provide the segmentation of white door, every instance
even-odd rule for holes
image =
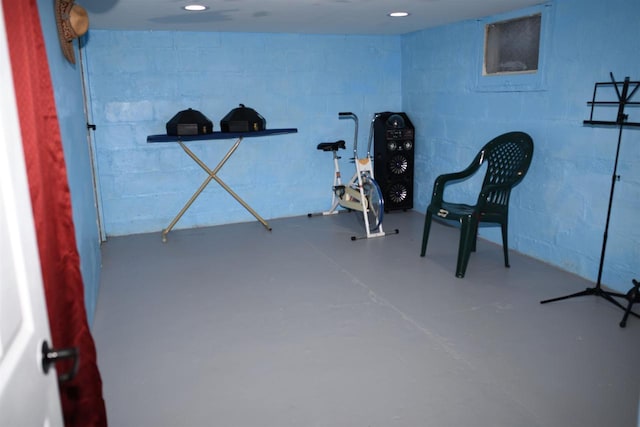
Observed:
[[[17,114],[8,51],[3,10],[0,6],[0,109],[0,426],[16,427],[63,426],[55,369],[51,369],[48,374],[44,374],[42,367],[42,346],[45,341],[51,343],[38,254]]]

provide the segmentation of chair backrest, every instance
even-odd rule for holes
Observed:
[[[509,132],[496,137],[485,145],[481,151],[481,163],[487,162],[487,169],[483,184],[483,193],[479,202],[483,204],[507,206],[511,189],[523,179],[527,172],[531,163],[534,147],[532,138],[524,132]]]

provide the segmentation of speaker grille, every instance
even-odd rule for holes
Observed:
[[[389,164],[389,168],[392,173],[396,175],[401,175],[407,172],[409,164],[408,160],[405,156],[401,155],[396,155],[391,158],[391,160]]]
[[[400,183],[395,183],[390,186],[387,196],[390,201],[395,204],[399,204],[404,202],[407,198],[408,194],[408,190],[406,186]]]

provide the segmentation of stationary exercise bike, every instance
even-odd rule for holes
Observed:
[[[367,152],[366,157],[358,157],[357,139],[358,135],[358,118],[353,112],[339,112],[339,119],[352,119],[355,123],[355,127],[353,151],[354,155],[352,160],[355,165],[355,172],[349,181],[344,185],[341,179],[338,150],[346,148],[345,141],[325,142],[318,144],[317,149],[326,152],[332,152],[334,167],[334,176],[332,190],[332,199],[331,208],[327,211],[316,213],[308,213],[309,217],[321,215],[331,215],[343,212],[357,211],[361,213],[366,233],[365,237],[352,236],[351,240],[362,238],[382,237],[388,234],[399,234],[397,229],[392,233],[385,233],[382,224],[384,212],[384,201],[382,192],[374,177],[371,151],[375,116],[371,123]]]

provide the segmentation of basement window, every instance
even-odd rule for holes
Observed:
[[[553,18],[553,11],[552,2],[532,7],[483,19],[477,21],[476,45],[477,49],[477,62],[474,71],[475,90],[480,91],[500,92],[519,91],[542,91],[546,89],[545,74],[545,61],[551,41],[551,37]]]
[[[485,25],[485,42],[483,75],[530,73],[538,71],[540,40],[541,14],[534,15],[492,23]]]

